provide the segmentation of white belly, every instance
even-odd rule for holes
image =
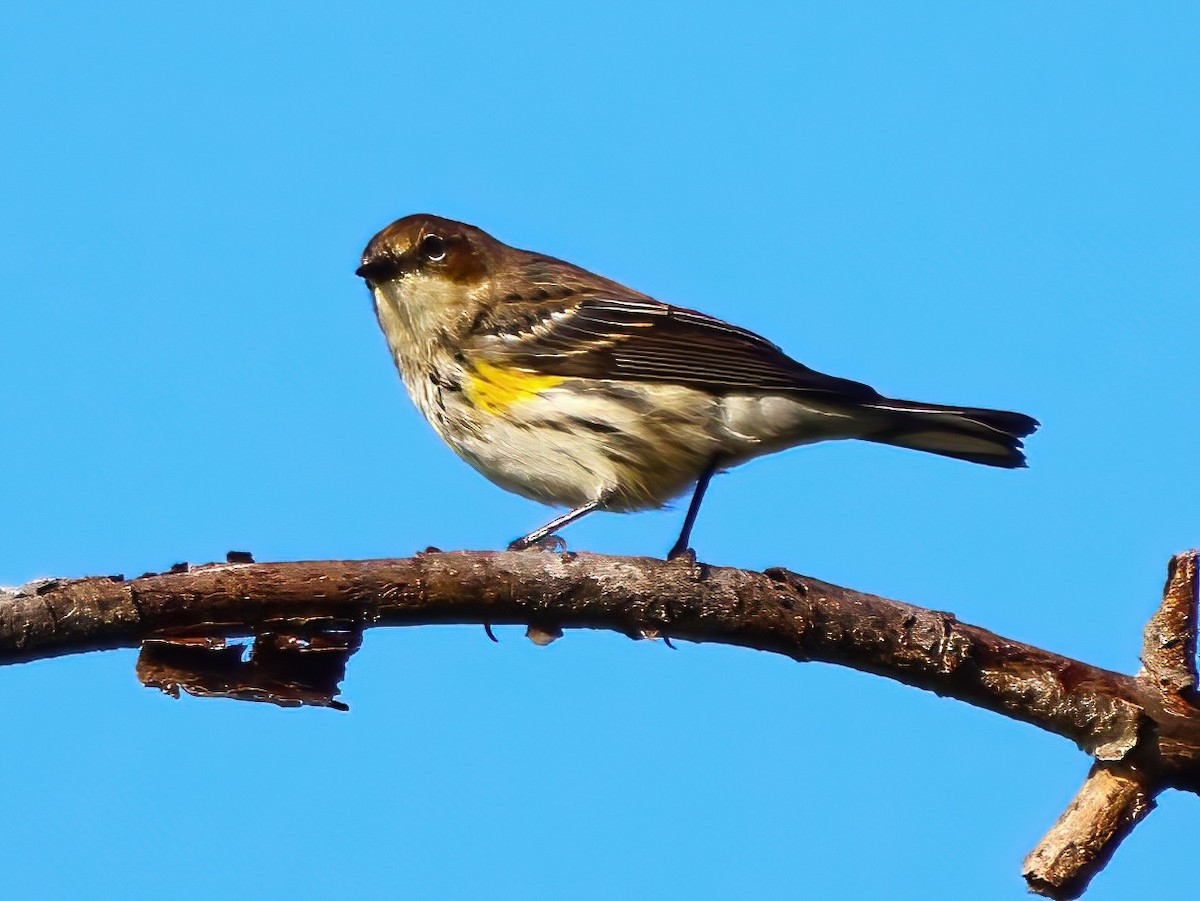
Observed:
[[[850,437],[854,427],[842,417],[809,409],[788,397],[732,395],[723,399],[699,390],[673,385],[643,385],[635,393],[621,383],[570,381],[509,407],[501,418],[471,409],[458,411],[471,427],[439,431],[456,452],[492,481],[510,491],[547,504],[573,507],[599,499],[605,509],[626,511],[661,507],[688,489],[716,457],[723,469],[785,447],[831,438]],[[438,415],[417,401],[436,428]]]

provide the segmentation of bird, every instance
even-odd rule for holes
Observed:
[[[390,224],[369,240],[356,271],[371,291],[377,319],[411,399],[441,438],[466,462],[502,489],[568,511],[507,545],[510,550],[566,546],[556,532],[593,511],[630,512],[660,508],[692,489],[682,527],[667,559],[690,555],[689,540],[712,476],[758,456],[826,440],[859,439],[1000,468],[1024,468],[1023,439],[1039,428],[1037,420],[1017,412],[899,400],[884,396],[868,385],[812,370],[760,335],[698,311],[665,303],[566,261],[507,245],[477,227],[430,214],[412,214]]]

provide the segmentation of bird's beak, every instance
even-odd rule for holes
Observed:
[[[368,281],[378,281],[381,274],[381,267],[379,258],[374,260],[364,261],[355,271],[356,276]]]
[[[385,255],[377,255],[363,260],[362,264],[356,269],[355,274],[368,282],[377,284],[400,275],[404,270],[403,264],[392,257]]]

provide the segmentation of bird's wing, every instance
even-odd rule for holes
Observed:
[[[601,290],[585,290],[560,298],[541,297],[536,303],[498,302],[477,321],[467,347],[517,368],[548,375],[625,381],[651,381],[690,385],[719,394],[742,391],[815,392],[841,400],[872,401],[880,395],[867,385],[818,373],[790,358],[776,346],[760,336],[697,311],[671,306],[606,283]]]

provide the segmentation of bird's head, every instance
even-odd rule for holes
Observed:
[[[487,278],[492,257],[504,246],[477,227],[427,214],[414,214],[395,221],[372,238],[363,252],[357,274],[373,288],[413,276],[450,283],[469,290]]]

